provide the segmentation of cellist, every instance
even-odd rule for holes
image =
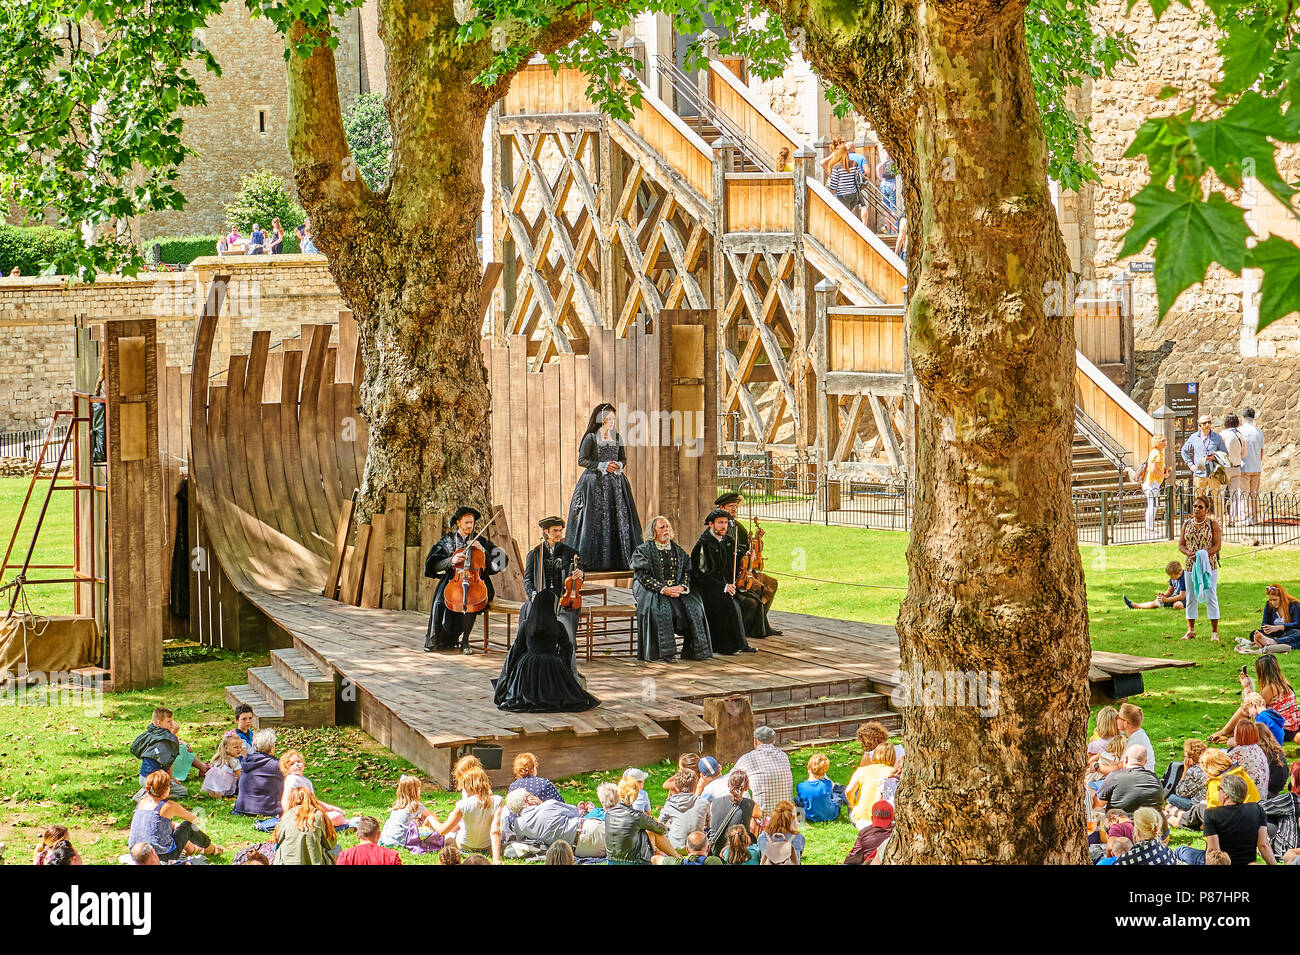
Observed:
[[[781,631],[773,629],[768,620],[767,613],[772,603],[779,582],[769,575],[760,572],[756,575],[761,585],[760,589],[738,591],[747,624],[749,638],[780,635]],[[726,492],[716,499],[715,506],[727,512],[731,516],[726,534],[735,542],[737,561],[743,561],[751,549],[750,535],[738,519],[739,506],[744,503],[742,495],[738,492]],[[746,606],[746,602],[756,599],[761,606],[757,608]]]
[[[481,611],[470,613],[456,613],[447,608],[445,598],[447,588],[463,565],[469,548],[474,548],[484,553],[484,566],[481,575],[486,585],[489,601],[493,595],[491,576],[505,569],[509,561],[505,552],[485,538],[474,539],[475,526],[481,516],[479,510],[463,505],[454,513],[450,522],[451,530],[432,547],[426,559],[425,577],[439,579],[435,593],[424,648],[425,652],[460,649],[470,655],[469,636]]]

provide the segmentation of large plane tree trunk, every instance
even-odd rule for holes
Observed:
[[[1069,265],[1048,189],[1046,148],[1026,50],[1023,3],[875,3],[848,8],[831,0],[786,5],[774,0],[788,27],[806,30],[806,55],[872,122],[904,179],[910,242],[907,330],[918,390],[916,502],[909,556],[909,588],[898,619],[903,666],[905,763],[887,861],[902,863],[1081,863],[1086,859],[1084,791],[1089,649],[1084,587],[1070,496],[1074,358],[1072,315],[1048,314]],[[1000,692],[984,706],[957,705],[956,686],[993,688]]]
[[[361,489],[360,518],[383,511],[389,491],[407,494],[407,544],[418,543],[422,515],[470,504],[487,513],[491,477],[490,396],[481,350],[481,266],[476,245],[476,224],[482,206],[482,136],[488,112],[508,86],[509,76],[489,88],[472,82],[492,58],[490,43],[458,44],[451,0],[385,0],[380,11],[388,93],[386,103],[393,136],[393,164],[389,184],[372,194],[351,162],[342,126],[333,53],[323,46],[290,61],[290,148],[299,194],[341,294],[356,316],[365,370],[361,391],[362,412],[369,427],[369,451]],[[539,40],[539,49],[552,49],[576,35],[590,20],[557,21]]]

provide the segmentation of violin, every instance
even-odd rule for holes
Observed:
[[[560,609],[581,610],[582,606],[581,585],[582,581],[577,572],[577,557],[572,558],[572,566],[570,574],[566,578],[564,584],[564,591],[560,601]]]
[[[764,588],[759,575],[763,568],[762,542],[764,533],[758,520],[754,519],[755,532],[751,537],[749,550],[741,561],[740,570],[736,585],[738,589],[760,591]]]
[[[499,514],[499,510],[467,543],[463,549],[457,552],[462,558],[460,566],[444,589],[444,603],[448,611],[459,613],[476,613],[485,609],[489,601],[487,585],[483,578],[486,561],[485,549],[473,546]]]

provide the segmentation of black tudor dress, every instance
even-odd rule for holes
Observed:
[[[579,449],[579,464],[584,470],[574,489],[566,527],[566,542],[580,553],[580,566],[586,571],[630,570],[632,555],[642,538],[641,525],[629,483],[621,469],[608,474],[605,467],[610,461],[626,464],[626,450],[620,437],[608,442],[599,441],[596,432],[584,436]]]
[[[521,712],[579,712],[599,706],[600,701],[588,694],[579,683],[570,667],[571,648],[566,630],[555,616],[559,596],[555,591],[543,590],[533,599],[520,641],[522,652],[509,654],[495,686],[494,703],[502,710]]]
[[[677,652],[675,635],[679,633],[685,637],[681,653],[684,659],[707,659],[713,655],[709,628],[699,594],[689,589],[690,559],[684,550],[673,541],[664,549],[652,540],[640,545],[633,554],[632,567],[634,574],[633,591],[637,607],[638,660],[673,659]],[[664,587],[687,585],[689,590],[677,598],[662,595]]]

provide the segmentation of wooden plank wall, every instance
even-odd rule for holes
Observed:
[[[620,425],[627,446],[627,475],[642,523],[664,512],[683,536],[693,538],[716,493],[716,420],[705,412],[716,404],[716,379],[710,372],[716,360],[714,316],[707,310],[663,310],[658,329],[648,334],[635,328],[623,339],[609,329],[592,329],[590,355],[568,355],[546,364],[539,373],[527,371],[525,337],[513,335],[504,348],[484,340],[484,357],[489,370],[493,402],[492,425],[494,465],[493,498],[505,506],[510,528],[522,554],[540,537],[537,521],[553,513],[566,519],[578,476],[577,450],[593,406],[606,400],[625,413]],[[674,411],[692,413],[677,419],[692,426],[692,434],[662,430],[663,417]],[[698,439],[694,449],[684,438]]]
[[[904,365],[904,321],[902,315],[868,315],[854,314],[852,309],[827,309],[828,343],[828,370],[902,374]]]
[[[1096,365],[1116,364],[1124,361],[1122,346],[1122,302],[1118,300],[1086,300],[1080,299],[1075,302],[1074,321],[1076,349]]]
[[[1150,452],[1153,434],[1126,409],[1109,395],[1102,386],[1093,381],[1081,368],[1075,367],[1076,401],[1079,408],[1100,425],[1113,440],[1129,452],[1124,462],[1130,467],[1136,468],[1144,461]]]
[[[104,338],[106,365],[105,388],[109,470],[108,503],[109,563],[108,569],[109,667],[114,688],[120,691],[156,686],[162,682],[163,609],[152,596],[163,593],[163,565],[157,525],[162,507],[159,443],[160,416],[156,324],[152,319],[107,321]]]
[[[789,233],[794,230],[794,175],[790,173],[730,173],[725,177],[725,193],[727,208],[728,232],[770,232]]]

